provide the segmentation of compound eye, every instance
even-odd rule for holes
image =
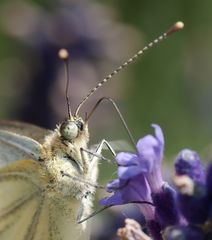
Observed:
[[[82,122],[79,120],[77,120],[76,123],[77,126],[80,131],[84,130],[83,129],[83,122]]]
[[[75,139],[78,135],[78,128],[76,124],[74,123],[76,122],[68,121],[67,122],[63,122],[60,128],[60,132],[63,138],[65,138],[67,140],[71,140]]]

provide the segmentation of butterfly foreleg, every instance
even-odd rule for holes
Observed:
[[[116,154],[114,150],[110,144],[104,138],[98,145],[94,151],[89,150],[85,149],[81,149],[81,151],[82,157],[85,152],[86,152],[92,155],[90,159],[89,168],[90,170],[88,171],[89,175],[89,179],[93,181],[94,182],[96,182],[98,175],[98,167],[99,159],[106,159],[101,155],[104,145],[106,146],[113,156],[114,158],[116,155]]]
[[[99,159],[101,159],[106,160],[111,162],[112,161],[106,158],[101,155],[103,149],[105,145],[107,148],[111,153],[113,157],[117,155],[116,154],[114,150],[110,144],[104,138],[98,145],[95,150],[91,151],[93,150],[85,149],[81,148],[81,153],[83,158],[83,154],[88,154],[91,156],[90,158],[88,176],[88,180],[95,183],[97,179],[98,175],[98,167]],[[80,223],[84,222],[85,220],[90,218],[91,216],[95,215],[95,212],[91,213],[86,211],[84,207],[84,201],[86,198],[90,198],[92,195],[91,191],[90,193],[89,191],[87,196],[84,196],[84,198],[80,207],[80,209],[77,218],[77,222]]]
[[[114,150],[107,140],[104,139],[102,140],[101,141],[94,152],[94,153],[98,154],[102,154],[101,153],[103,149],[104,144],[105,145],[111,153],[113,156],[114,158],[116,155],[116,154]],[[92,159],[92,162],[94,157],[95,159],[95,155]]]

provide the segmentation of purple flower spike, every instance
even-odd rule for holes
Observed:
[[[205,175],[204,171],[199,155],[194,151],[187,149],[183,149],[178,155],[175,162],[175,167],[176,175],[180,176],[181,175],[186,175],[196,182],[203,183],[205,183]]]

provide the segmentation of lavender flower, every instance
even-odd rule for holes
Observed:
[[[160,170],[159,171],[163,153],[164,140],[162,132],[158,125],[152,125],[155,129],[155,133],[156,137],[148,135],[143,138],[139,140],[136,146],[137,150],[137,154],[127,153],[119,153],[116,158],[118,165],[118,179],[114,180],[107,185],[107,192],[113,192],[113,196],[101,200],[99,204],[106,205],[119,205],[129,203],[146,201],[151,202],[151,193],[152,189],[158,189],[163,183],[161,175]],[[145,214],[147,219],[151,219],[154,214],[154,209],[149,206],[144,205],[140,206],[143,213]],[[155,181],[151,181],[151,176],[155,176]],[[148,183],[148,179],[150,180],[150,184]]]
[[[107,192],[115,192],[112,196],[106,199],[103,199],[100,203],[104,205],[113,205],[124,204],[137,201],[150,201],[151,199],[150,191],[152,191],[152,189],[157,190],[163,185],[163,182],[161,174],[160,169],[163,153],[164,140],[162,132],[158,125],[152,125],[155,129],[155,133],[156,137],[148,135],[143,138],[139,140],[136,146],[137,150],[136,154],[122,152],[117,155],[116,160],[119,166],[118,171],[118,179],[114,180],[107,185]],[[151,177],[153,177],[155,181],[152,181]]]
[[[136,154],[128,153],[119,153],[116,158],[118,165],[118,179],[114,180],[107,185],[107,191],[114,194],[112,196],[101,200],[100,203],[103,205],[118,205],[130,203],[141,203],[142,201],[153,202],[154,207],[143,204],[138,204],[139,208],[146,218],[148,228],[153,238],[158,240],[162,239],[160,234],[161,230],[167,226],[179,223],[179,219],[180,219],[176,205],[176,192],[163,181],[161,170],[161,165],[163,157],[164,143],[164,137],[161,129],[158,125],[154,124],[152,125],[155,130],[155,136],[148,135],[138,141],[136,147],[137,151]]]
[[[155,131],[155,136],[148,135],[140,139],[137,144],[135,154],[123,152],[118,154],[116,158],[118,165],[118,179],[114,180],[107,185],[107,191],[114,194],[111,196],[100,201],[102,205],[110,206],[131,203],[137,203],[137,205],[145,217],[147,230],[153,240],[180,240],[178,239],[188,240],[192,239],[207,240],[211,239],[212,233],[212,164],[210,165],[206,175],[200,159],[197,153],[191,150],[187,149],[182,150],[178,155],[175,164],[175,170],[176,174],[174,181],[179,191],[174,191],[163,179],[161,171],[161,165],[163,157],[164,145],[164,138],[161,128],[157,125],[153,124]],[[129,232],[129,228],[124,228],[122,238],[125,239],[140,240],[144,238],[138,238],[139,234],[134,236],[127,237]],[[154,204],[152,206],[141,204],[142,200]],[[135,233],[141,233],[140,230]]]

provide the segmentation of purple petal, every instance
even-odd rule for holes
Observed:
[[[115,205],[120,205],[124,204],[121,194],[118,190],[117,192],[116,192],[110,197],[102,199],[99,201],[100,205],[106,206]]]
[[[116,191],[116,190],[120,188],[120,180],[118,179],[116,179],[112,181],[107,184],[107,191],[110,192]]]
[[[123,181],[125,182],[120,181],[120,188],[116,190],[112,196],[101,200],[100,203],[102,205],[120,205],[129,203],[133,202],[150,201],[151,201],[150,194],[150,189],[148,184],[145,178],[141,175],[133,179],[134,180],[130,180],[127,182]],[[115,179],[114,183],[116,186],[117,181]]]
[[[124,191],[122,191],[122,195],[125,201],[129,202],[138,201],[151,201],[150,194],[150,189],[148,184],[146,180],[143,175],[140,175],[133,179],[134,180],[129,181],[127,187],[124,188]]]
[[[138,164],[137,160],[137,156],[134,154],[125,152],[121,152],[117,154],[116,159],[117,163],[120,165],[125,166],[132,165],[136,164],[136,165]]]
[[[140,164],[145,165],[149,172],[153,171],[153,169],[156,169],[161,166],[160,165],[163,157],[164,139],[163,134],[161,129],[158,125],[154,124],[152,125],[155,129],[155,133],[156,137],[152,136],[153,135],[148,135],[143,138],[139,140],[136,146],[140,160]]]
[[[163,134],[161,129],[158,125],[154,124],[152,126],[154,127],[155,131],[155,136],[149,135],[146,136],[138,141],[137,146],[138,155],[139,159],[139,166],[144,174],[149,184],[151,189],[153,192],[158,191],[160,191],[160,189],[163,183],[162,175],[161,170],[161,162],[163,157],[164,143],[164,139]]]
[[[152,170],[154,163],[155,159],[158,158],[155,153],[154,147],[157,146],[158,142],[157,141],[153,136],[149,135],[148,135],[143,138],[139,140],[136,146],[140,160],[140,164],[145,165],[145,167],[149,170],[147,171],[152,171]]]
[[[155,124],[150,125],[155,129],[155,135],[159,143],[164,146],[164,136],[162,131],[159,125]]]
[[[147,172],[146,169],[141,168],[143,167],[136,166],[124,167],[120,166],[118,169],[118,175],[120,179],[123,179],[128,180],[133,178],[136,177],[136,176],[141,174]]]

